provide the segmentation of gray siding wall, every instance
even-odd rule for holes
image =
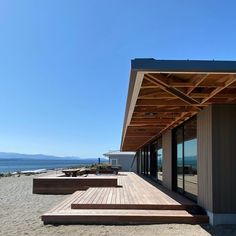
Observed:
[[[213,146],[212,154],[213,162],[213,193],[214,197],[213,206],[213,213],[236,213],[236,105],[214,105],[212,108],[212,119],[213,134],[212,132]]]
[[[162,138],[163,154],[163,185],[169,189],[172,190],[172,131],[170,130],[163,134]]]
[[[236,134],[236,105],[225,105],[213,105],[206,108],[197,115],[198,160],[198,204],[208,210],[214,213],[236,213]]]

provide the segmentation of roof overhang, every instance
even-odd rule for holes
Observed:
[[[209,61],[187,60],[165,60],[143,59],[136,59],[131,61],[131,69],[128,94],[125,113],[121,146],[121,151],[135,151],[145,144],[166,131],[180,124],[196,114],[206,106],[213,104],[220,104],[224,103],[231,104],[236,104],[236,61]]]

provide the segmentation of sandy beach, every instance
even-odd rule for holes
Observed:
[[[40,216],[49,209],[68,196],[66,195],[40,195],[32,194],[32,182],[33,176],[23,176],[19,177],[15,176],[16,177],[8,177],[0,178],[0,235],[10,236],[19,235],[29,235],[33,236],[46,235],[81,235],[85,236],[90,235],[99,235],[103,236],[108,235],[118,236],[131,235],[196,235],[236,235],[236,226],[225,226],[211,227],[208,225],[197,225],[175,224],[150,225],[122,226],[87,225],[77,225],[61,226],[43,225]]]

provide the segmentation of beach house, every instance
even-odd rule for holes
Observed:
[[[33,192],[43,194],[71,193],[69,197],[41,216],[44,224],[142,224],[165,223],[185,223],[196,224],[209,222],[213,225],[236,223],[236,170],[236,61],[207,61],[136,59],[131,61],[131,71],[120,151],[107,153],[110,159],[110,163],[115,166],[120,165],[126,170],[115,174],[106,174],[88,171],[82,175],[69,177],[60,173],[48,176],[35,177],[33,181]],[[131,157],[125,155],[132,153]]]
[[[218,61],[178,60],[134,59],[131,63],[131,70],[121,145],[121,151],[136,151],[136,157],[137,172],[157,182],[167,188],[191,199],[206,210],[211,224],[236,223],[236,104],[236,61]]]

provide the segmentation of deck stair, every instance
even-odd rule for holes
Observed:
[[[191,201],[177,194],[170,192],[167,194],[161,189],[154,187],[135,174],[131,173],[125,178],[120,177],[119,180],[122,187],[90,188],[85,191],[77,191],[51,210],[43,215],[42,219],[45,224],[142,224],[165,223],[187,223],[191,224],[202,223],[208,223],[208,216],[203,212],[201,208]]]

